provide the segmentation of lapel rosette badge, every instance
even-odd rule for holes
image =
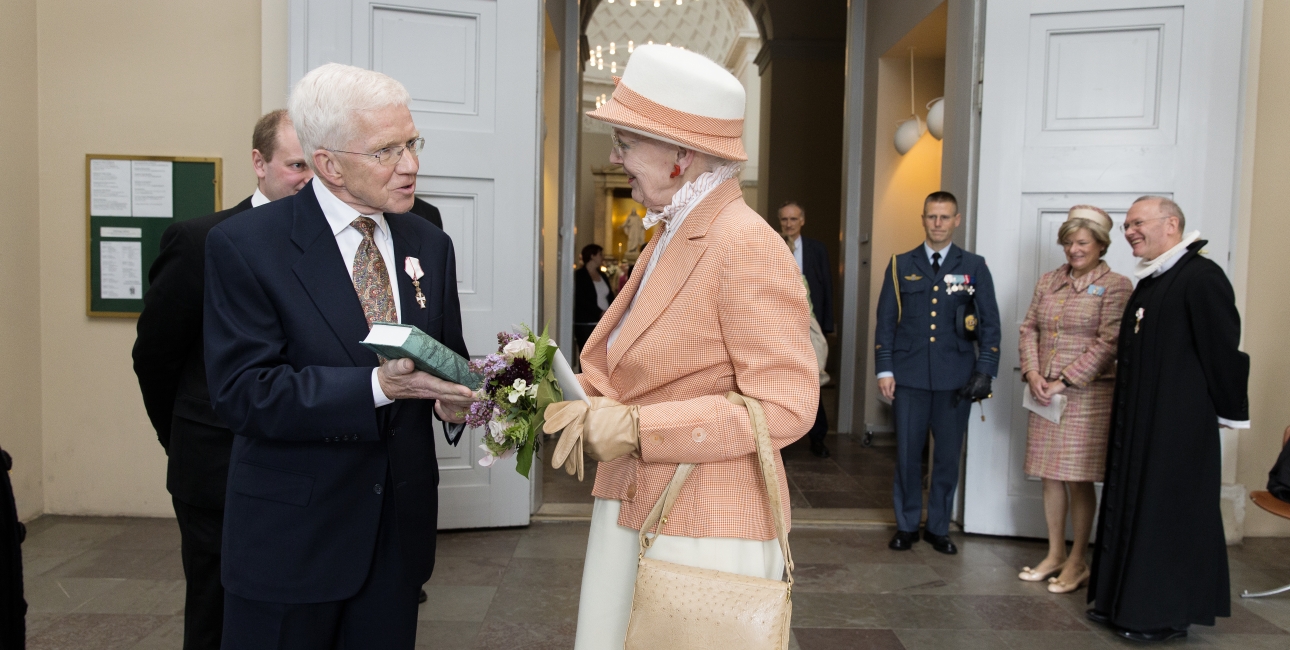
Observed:
[[[426,309],[426,298],[422,292],[419,280],[424,274],[418,259],[414,257],[405,257],[405,272],[411,277],[415,291],[415,299],[421,309]]]
[[[545,328],[538,336],[525,324],[517,332],[498,332],[498,351],[470,362],[471,369],[483,376],[483,382],[477,393],[478,401],[472,404],[466,420],[466,425],[484,429],[483,443],[479,446],[487,454],[478,461],[481,466],[490,467],[499,460],[517,456],[517,473],[527,478],[539,448],[546,406],[564,400],[563,392],[556,378],[554,366],[559,363],[566,363]]]

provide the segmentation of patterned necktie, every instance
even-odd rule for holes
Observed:
[[[942,255],[938,252],[934,252],[932,256],[932,266],[933,276],[939,275],[939,271],[941,267],[940,260]]]
[[[385,262],[373,238],[376,224],[371,218],[361,216],[352,221],[351,226],[363,234],[363,241],[359,246],[353,261],[353,282],[364,312],[369,330],[374,322],[397,322],[397,314],[393,293]]]

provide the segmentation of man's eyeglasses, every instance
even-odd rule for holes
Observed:
[[[425,142],[424,138],[419,137],[409,141],[402,146],[386,147],[372,153],[346,151],[333,149],[326,149],[333,152],[372,157],[382,165],[393,165],[400,161],[405,150],[416,156],[423,150]]]
[[[1119,228],[1122,233],[1126,233],[1130,230],[1139,230],[1143,224],[1147,222],[1170,218],[1169,216],[1164,216],[1162,217],[1144,219],[1138,219],[1132,222],[1128,222],[1120,224]]]

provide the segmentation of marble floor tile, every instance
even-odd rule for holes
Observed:
[[[991,629],[991,625],[973,605],[970,597],[907,595],[882,595],[872,597],[883,621],[882,627],[897,629],[909,628],[914,629],[927,629],[975,630]]]
[[[938,564],[931,566],[935,573],[943,580],[945,584],[912,588],[912,592],[942,595],[1001,595],[1024,596],[1048,596],[1047,584],[1022,581],[1018,579],[1016,570],[1010,567],[989,565],[960,565]]]
[[[827,628],[799,628],[794,630],[800,650],[852,650],[856,649],[873,650],[903,650],[907,648],[892,630],[884,629],[849,629]]]
[[[899,629],[893,631],[903,645],[908,650],[1000,650],[1002,644],[996,632],[989,630],[938,630],[916,629]]]
[[[789,476],[790,481],[804,492],[835,492],[840,491],[853,492],[859,490],[859,485],[856,480],[849,475],[840,471],[835,471],[827,473],[818,472],[811,466],[803,465]],[[833,469],[838,469],[835,463]]]
[[[572,623],[540,622],[523,623],[517,622],[488,622],[481,627],[475,647],[479,650],[569,650],[573,645],[576,628]]]
[[[1284,631],[1290,631],[1290,595],[1281,595],[1272,597],[1256,599],[1240,599],[1240,606],[1256,614],[1265,620],[1277,626]]]
[[[72,549],[86,549],[97,545],[112,537],[123,533],[129,528],[126,524],[96,522],[96,518],[62,518],[47,527],[42,527],[35,532],[29,532],[23,544],[23,549],[38,547]],[[115,521],[115,519],[102,518],[108,521]]]
[[[810,507],[825,508],[862,508],[873,507],[874,499],[866,499],[858,490],[840,491],[809,491],[803,490],[802,494]]]
[[[162,581],[126,579],[118,582],[114,587],[89,599],[74,610],[79,613],[122,614],[140,614],[170,616],[183,614],[185,595],[185,584],[182,580]]]
[[[535,558],[560,558],[581,559],[585,557],[589,530],[589,524],[580,522],[547,522],[534,524],[522,534],[514,553],[514,557]]]
[[[793,618],[792,623],[794,628],[880,628],[885,627],[883,619],[874,601],[877,597],[867,594],[793,593]]]
[[[1064,609],[1045,597],[1001,596],[965,596],[979,616],[988,623],[992,630],[1023,630],[1081,632],[1086,628]]]
[[[514,528],[506,529],[487,529],[456,531],[440,531],[437,536],[436,545],[436,557],[460,556],[465,557],[509,557],[513,554],[524,529]]]
[[[858,593],[881,594],[901,592],[906,590],[929,587],[944,583],[930,566],[912,564],[880,564],[855,563],[846,565],[828,564],[798,564],[794,576],[796,582],[794,588],[795,593]]]
[[[131,650],[178,650],[182,648],[183,642],[184,616],[179,615],[170,617],[158,627],[132,647]]]
[[[1107,646],[1101,635],[1090,630],[1076,631],[1041,631],[1001,630],[996,632],[1005,647],[1011,650],[1104,650]]]
[[[57,623],[28,638],[26,650],[126,650],[133,647],[168,621],[169,617],[159,616],[91,614],[77,613],[64,616],[58,619]]]
[[[30,613],[68,613],[74,611],[91,599],[114,588],[125,580],[117,578],[110,579],[88,578],[56,578],[42,577],[24,583],[24,596],[28,604]]]
[[[1234,602],[1231,607],[1231,616],[1226,618],[1218,618],[1213,628],[1214,633],[1225,634],[1243,634],[1278,635],[1282,636],[1286,647],[1290,649],[1290,633],[1284,630],[1261,616],[1255,611],[1244,606],[1239,602]]]
[[[418,621],[452,621],[483,622],[492,604],[497,588],[489,586],[461,586],[427,585],[426,590],[428,600],[418,608]]]
[[[449,556],[436,558],[433,574],[426,585],[483,586],[497,586],[510,560],[509,557],[497,558]]]
[[[159,567],[163,562],[170,565],[177,565],[178,573],[173,579],[183,579],[182,566],[177,551],[165,550],[136,550],[95,548],[82,553],[46,573],[50,577],[99,578],[117,578],[152,577],[167,571],[165,566]]]
[[[137,550],[166,550],[179,551],[181,544],[180,530],[174,518],[133,518],[121,520],[127,527],[121,534],[107,537],[95,544],[95,548]]]
[[[30,547],[23,545],[22,550],[24,580],[28,580],[43,575],[67,562],[88,551],[80,549],[71,549],[52,547],[42,547],[38,546]]]
[[[416,639],[416,648],[421,648],[437,650],[471,650],[475,648],[480,624],[458,621],[437,621],[419,620]]]
[[[1227,650],[1284,650],[1288,647],[1286,637],[1281,635],[1260,635],[1254,634],[1232,635],[1213,634],[1201,632],[1194,632],[1189,634],[1215,648]]]

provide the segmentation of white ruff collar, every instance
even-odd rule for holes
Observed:
[[[644,228],[648,229],[663,221],[670,228],[675,216],[686,214],[701,199],[714,188],[738,173],[740,165],[736,163],[722,164],[715,169],[704,173],[694,180],[685,184],[673,197],[672,202],[661,211],[648,210],[642,221]]]
[[[1179,243],[1153,260],[1142,259],[1138,262],[1134,275],[1139,279],[1147,277],[1159,270],[1163,265],[1200,238],[1201,234],[1200,231],[1194,231]]]

